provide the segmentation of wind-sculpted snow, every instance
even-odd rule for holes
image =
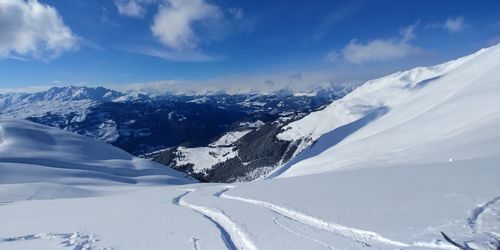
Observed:
[[[190,179],[185,178],[183,174],[152,162],[134,157],[122,150],[98,141],[71,133],[26,121],[2,119],[0,123],[0,133],[1,137],[0,150],[0,184],[43,183],[74,185],[105,185],[128,184],[178,184],[193,183]]]

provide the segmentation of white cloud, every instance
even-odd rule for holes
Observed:
[[[196,48],[199,42],[196,32],[193,26],[196,22],[213,22],[223,17],[222,14],[218,6],[208,3],[203,0],[165,0],[165,2],[160,4],[158,12],[151,27],[153,34],[166,46],[174,50],[191,50]]]
[[[349,44],[344,47],[341,52],[344,59],[349,62],[358,64],[366,62],[379,61],[384,61],[403,58],[417,53],[422,50],[410,43],[414,38],[414,32],[415,24],[402,30],[399,38],[381,39],[376,39],[367,43],[361,43],[356,40],[351,40]],[[336,55],[336,52],[330,52],[329,55]],[[327,56],[328,59],[331,56]]]
[[[461,16],[457,17],[448,17],[445,22],[430,23],[425,26],[425,28],[434,29],[440,29],[445,30],[451,33],[458,33],[462,31],[466,28],[467,25],[464,18]]]
[[[327,54],[325,59],[327,60],[325,61],[331,62],[335,62],[339,60],[339,53],[335,51],[332,51]]]
[[[201,62],[214,61],[222,58],[207,55],[201,52],[195,51],[176,51],[162,48],[144,47],[139,46],[137,47],[122,47],[121,49],[128,52],[140,54],[159,58],[171,61],[188,62]]]
[[[52,87],[59,85],[59,83],[58,83],[54,85],[30,86],[19,88],[0,88],[0,94],[15,93],[34,93],[48,90],[49,89]]]
[[[65,24],[55,8],[38,2],[37,0],[0,0],[0,57],[21,58],[30,57],[43,60],[49,60],[54,58],[64,51],[70,50],[76,48],[79,40]]]
[[[198,80],[176,79],[151,82],[142,82],[119,84],[110,84],[105,86],[119,91],[141,91],[147,93],[163,93],[167,92],[174,93],[193,93],[204,94],[222,91],[230,94],[247,93],[269,93],[283,90],[287,90],[297,92],[307,92],[312,91],[318,88],[326,88],[351,85],[355,81],[334,80],[343,72],[331,72],[331,70],[325,71],[288,71],[260,73],[256,73],[240,75],[230,75],[209,79]],[[360,77],[358,73],[355,77]]]
[[[133,17],[143,17],[145,14],[147,5],[152,3],[155,1],[153,0],[115,0],[114,2],[117,8],[119,13],[122,15]]]
[[[464,28],[465,27],[464,18],[462,17],[458,17],[456,18],[448,18],[444,24],[443,27],[449,31],[454,33],[461,32]]]

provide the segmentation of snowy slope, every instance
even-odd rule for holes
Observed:
[[[497,249],[500,245],[500,222],[498,218],[500,207],[498,188],[499,170],[494,163],[500,161],[498,157],[490,160],[455,164],[446,168],[429,165],[418,165],[402,167],[389,167],[285,178],[227,186],[202,184],[151,188],[141,187],[131,191],[98,197],[70,199],[15,201],[2,200],[0,204],[0,249],[85,249],[101,249],[107,247],[114,249],[365,249],[456,249],[444,241],[439,232],[444,231],[456,241],[477,249]],[[0,192],[5,191],[0,184]]]
[[[128,184],[182,184],[191,182],[178,172],[167,168],[159,164],[134,157],[122,150],[101,142],[79,135],[27,121],[3,119],[0,123],[0,184],[45,183],[67,185],[105,185]]]
[[[220,163],[232,158],[237,157],[237,151],[232,147],[200,147],[194,148],[178,147],[175,152],[178,157],[175,161],[174,167],[181,167],[187,165],[192,165],[192,169],[193,173],[199,173],[205,170],[211,169],[215,164]]]
[[[211,168],[215,165],[238,156],[237,150],[233,144],[246,134],[252,131],[250,130],[237,130],[228,132],[215,141],[211,143],[206,147],[198,147],[192,148],[182,147],[177,147],[174,152],[176,156],[173,162],[173,166],[177,168],[188,165],[191,166],[193,173],[200,173]]]
[[[325,109],[311,114],[296,122],[289,124],[279,138],[287,140],[303,139],[301,149],[308,148],[276,173],[284,172],[281,176],[292,176],[319,173],[347,166],[369,167],[374,164],[408,163],[444,163],[449,161],[466,160],[494,156],[499,153],[500,143],[500,44],[487,49],[483,49],[471,55],[433,67],[415,69],[394,74],[368,82],[343,98],[333,103]]]

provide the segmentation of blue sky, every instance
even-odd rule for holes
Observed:
[[[55,85],[112,85],[133,86],[151,83],[171,83],[218,84],[222,86],[272,84],[280,86],[289,84],[304,85],[328,82],[363,81],[402,69],[435,64],[471,53],[481,48],[500,42],[500,1],[493,0],[471,1],[452,0],[384,1],[333,1],[194,0],[73,0],[69,1],[51,0],[0,0],[0,89]]]

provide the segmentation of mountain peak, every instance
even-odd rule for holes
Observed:
[[[33,94],[32,98],[34,98],[30,100],[44,100],[49,101],[53,100],[68,101],[84,100],[103,101],[111,101],[123,95],[122,93],[102,87],[71,86],[64,86],[62,87],[52,87],[46,91]]]

